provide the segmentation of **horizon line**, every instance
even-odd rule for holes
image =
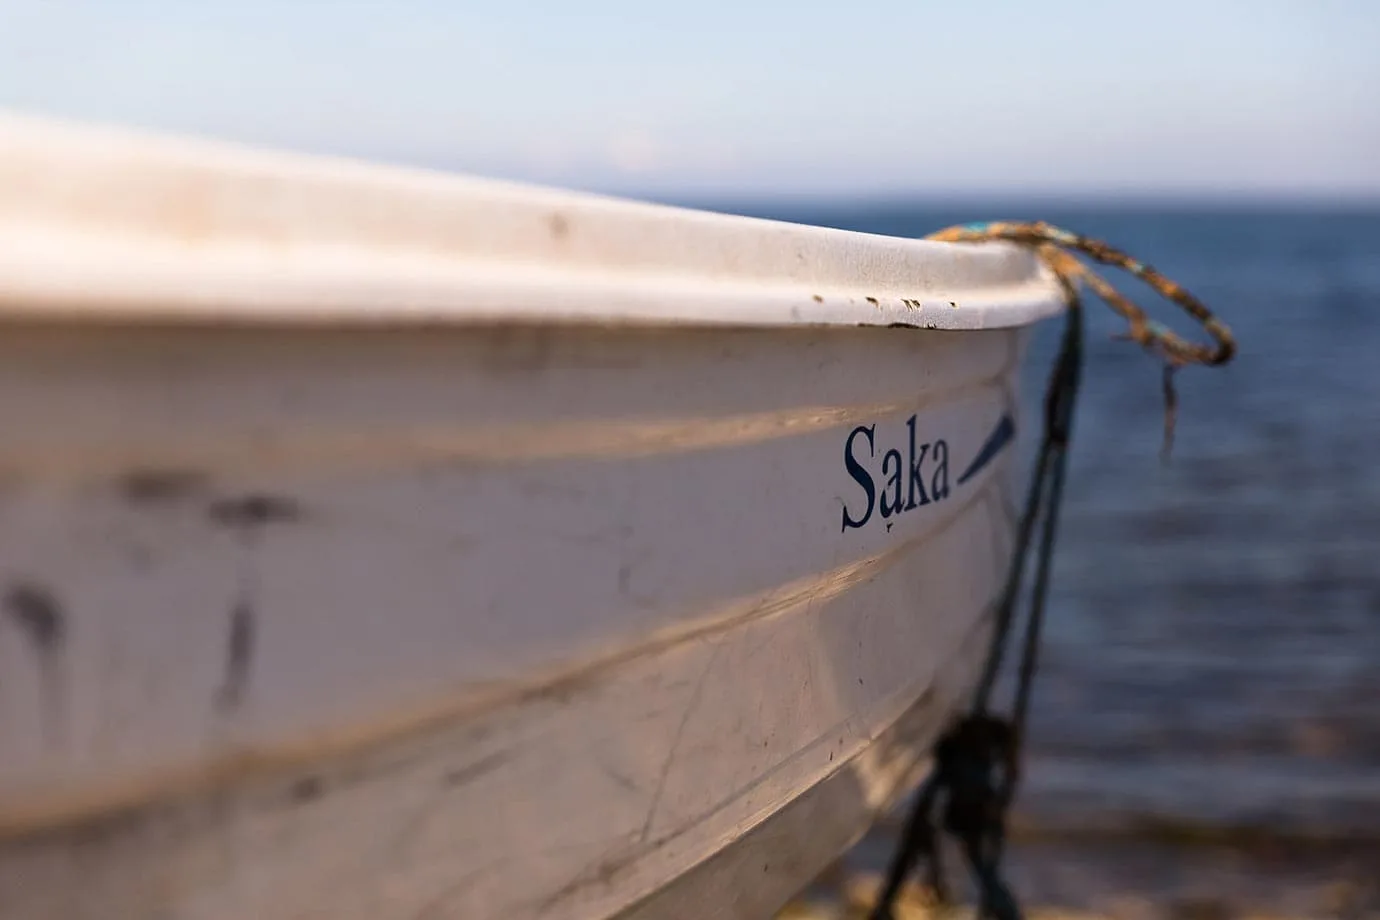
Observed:
[[[591,186],[588,191],[681,206],[704,207],[721,206],[806,207],[943,207],[947,205],[997,204],[1018,205],[1032,204],[1098,208],[1128,206],[1147,209],[1174,209],[1186,206],[1291,207],[1329,206],[1341,210],[1380,210],[1380,189],[1338,190],[1288,189],[1053,189],[1049,188],[929,190],[917,189],[836,189],[762,190],[740,189],[703,191],[645,188],[614,188]]]

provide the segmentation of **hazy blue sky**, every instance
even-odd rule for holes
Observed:
[[[0,106],[202,133],[253,142],[592,187],[680,192],[1109,190],[1331,192],[1380,193],[1380,0],[1050,0],[1038,3],[1009,0],[682,0],[583,0],[532,2],[276,0],[0,0]]]

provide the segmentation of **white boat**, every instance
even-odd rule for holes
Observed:
[[[1013,540],[1012,454],[1018,365],[1028,327],[1064,306],[1055,278],[1024,249],[883,238],[451,176],[6,116],[0,120],[0,911],[7,920],[378,920],[764,917],[786,900],[925,774],[929,745],[972,692]]]

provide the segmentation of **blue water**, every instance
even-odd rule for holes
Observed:
[[[1180,411],[1173,460],[1161,465],[1162,408],[1158,366],[1135,346],[1110,340],[1121,321],[1099,306],[1090,310],[1090,341],[1076,427],[1045,649],[1031,732],[1032,757],[1019,807],[1024,821],[1047,832],[1088,827],[1239,829],[1380,840],[1380,209],[1363,210],[1010,207],[954,204],[942,207],[808,206],[728,209],[850,229],[913,237],[974,219],[1041,219],[1109,241],[1157,267],[1205,300],[1237,333],[1240,356],[1224,369],[1189,368],[1179,375]],[[1056,321],[1041,331],[1028,368],[1027,398],[1035,409],[1060,328]],[[1128,280],[1126,290],[1171,321],[1174,311]]]

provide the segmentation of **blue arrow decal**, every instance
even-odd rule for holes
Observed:
[[[1015,436],[1015,422],[1009,414],[1004,414],[972,462],[956,481],[960,486],[974,476],[990,463]]]

